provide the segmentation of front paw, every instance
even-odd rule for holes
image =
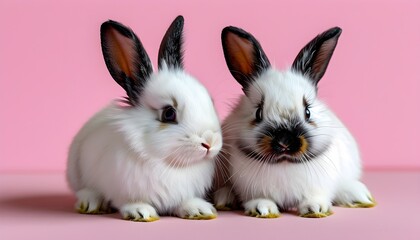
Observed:
[[[331,215],[334,213],[330,210],[332,205],[330,201],[322,200],[311,199],[303,202],[298,206],[299,214],[301,217],[310,218],[323,218]]]
[[[259,218],[276,218],[280,217],[280,213],[277,206],[272,200],[266,199],[255,199],[249,201],[244,204],[245,212],[246,215]]]
[[[140,222],[152,222],[160,219],[156,211],[153,207],[148,204],[144,203],[131,203],[133,204],[128,204],[124,205],[120,208],[120,212],[124,219],[127,220],[135,221]]]
[[[178,208],[175,214],[181,218],[193,220],[207,220],[216,218],[217,214],[216,209],[209,203],[202,199],[198,198],[194,198],[183,202]]]

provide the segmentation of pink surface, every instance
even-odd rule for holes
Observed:
[[[240,212],[220,212],[218,217],[214,220],[203,221],[185,220],[172,217],[163,217],[158,221],[151,223],[141,223],[122,220],[118,214],[104,215],[84,215],[73,212],[74,198],[67,189],[63,174],[34,174],[30,175],[8,174],[0,174],[0,238],[4,240],[23,239],[171,239],[195,239],[300,239],[338,239],[343,240],[368,239],[372,240],[377,239],[386,240],[390,239],[419,240],[420,232],[418,217],[420,212],[420,191],[419,187],[420,179],[420,172],[367,172],[364,179],[379,204],[375,208],[367,209],[354,209],[334,207],[334,214],[328,218],[320,219],[306,219],[287,213],[276,219],[258,219],[245,216]]]
[[[420,1],[398,0],[364,1],[359,0],[339,1],[326,0],[318,1],[285,1],[269,0],[256,2],[240,0],[226,1],[157,0],[151,1],[132,0],[128,1],[86,1],[80,0],[64,1],[42,0],[37,1],[1,0],[0,5],[0,19],[2,32],[0,36],[0,171],[27,170],[64,170],[68,145],[75,133],[89,117],[112,99],[122,96],[123,92],[113,81],[108,73],[102,58],[99,39],[99,26],[105,20],[114,19],[132,27],[139,36],[155,65],[159,43],[166,29],[177,14],[184,14],[186,21],[186,69],[201,80],[211,90],[221,117],[226,116],[231,102],[241,93],[239,86],[230,75],[224,62],[220,40],[221,29],[228,25],[236,25],[253,33],[260,41],[273,64],[281,68],[290,65],[300,48],[318,33],[336,25],[343,28],[343,33],[326,75],[320,84],[320,95],[339,115],[358,139],[361,147],[365,166],[369,168],[420,168],[420,153],[416,139],[420,131],[419,91],[420,21]]]

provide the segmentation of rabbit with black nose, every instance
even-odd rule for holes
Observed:
[[[332,204],[353,207],[371,207],[376,204],[366,186],[359,180],[361,176],[361,162],[356,141],[341,121],[317,96],[318,83],[324,74],[342,31],[339,27],[332,28],[318,35],[299,52],[290,69],[280,71],[272,67],[260,44],[250,33],[235,27],[226,27],[221,34],[224,54],[230,72],[242,87],[244,94],[222,125],[224,141],[214,185],[214,201],[217,208],[223,209],[236,202],[241,202],[247,215],[265,218],[280,217],[280,210],[297,210],[301,217],[326,217],[332,213],[331,208]]]

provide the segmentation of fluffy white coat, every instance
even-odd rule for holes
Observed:
[[[211,204],[203,200],[206,191],[211,185],[214,172],[214,158],[221,148],[222,141],[219,123],[213,104],[206,89],[184,71],[164,68],[150,77],[140,97],[141,106],[129,107],[120,106],[114,102],[91,118],[76,135],[70,147],[68,161],[67,176],[70,187],[78,197],[76,208],[89,213],[101,211],[108,202],[118,209],[124,217],[142,221],[151,221],[158,218],[158,213],[167,214],[174,214],[184,218],[209,217],[215,216],[215,211]],[[178,124],[163,124],[159,121],[160,109],[166,105],[175,103],[177,108]],[[211,147],[208,151],[200,144],[206,143]]]
[[[361,174],[361,164],[358,148],[354,139],[342,122],[316,96],[316,89],[305,77],[290,70],[282,72],[270,68],[249,86],[247,96],[242,96],[230,115],[225,120],[223,124],[225,144],[222,151],[228,153],[223,165],[228,166],[229,177],[227,185],[217,191],[215,197],[216,206],[222,207],[232,202],[234,193],[238,195],[247,213],[254,216],[263,217],[278,217],[279,209],[292,209],[297,208],[300,215],[311,214],[330,214],[332,202],[343,205],[350,205],[358,203],[373,204],[371,196],[365,185],[359,181]],[[257,132],[249,125],[255,117],[255,107],[264,96],[264,118],[273,122],[284,123],[287,118],[297,113],[304,113],[302,98],[306,98],[311,106],[311,119],[317,126],[311,128],[311,136],[317,139],[313,142],[315,148],[329,147],[321,155],[303,163],[297,163],[283,162],[276,164],[265,163],[251,159],[238,149],[237,141],[241,139],[251,146],[257,146]]]

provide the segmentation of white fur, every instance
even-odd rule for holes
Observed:
[[[279,206],[286,209],[297,208],[300,214],[329,212],[333,202],[342,204],[356,202],[372,203],[369,192],[359,180],[361,173],[361,166],[358,148],[355,140],[339,119],[329,110],[327,106],[317,99],[315,87],[305,77],[290,70],[282,72],[272,69],[268,69],[249,87],[247,96],[242,96],[239,102],[223,124],[224,150],[228,155],[223,164],[229,166],[229,180],[224,188],[231,187],[243,203],[246,211],[250,211],[263,204],[259,212],[267,212],[266,199],[272,200]],[[286,162],[270,164],[248,158],[237,148],[237,142],[240,138],[250,146],[257,145],[256,130],[249,124],[255,117],[256,106],[261,100],[264,95],[263,121],[268,121],[287,124],[287,117],[292,115],[303,114],[305,110],[302,101],[304,95],[311,106],[311,118],[318,127],[311,127],[311,135],[316,138],[312,146],[316,149],[329,145],[328,149],[318,156],[305,163],[292,163]],[[226,202],[227,196],[216,196],[215,202]]]
[[[182,216],[184,218],[191,219],[196,218],[200,216],[199,218],[212,218],[216,215],[216,211],[214,207],[209,203],[200,198],[195,198],[184,202],[178,209],[176,213],[178,216]]]
[[[128,219],[136,221],[153,221],[158,219],[159,217],[155,209],[150,205],[146,203],[129,203],[121,207],[120,211],[124,219]]]
[[[190,200],[204,197],[206,191],[211,185],[214,172],[214,158],[221,148],[222,143],[221,132],[218,119],[210,97],[206,89],[194,79],[181,70],[168,69],[165,65],[160,71],[151,75],[139,99],[141,106],[125,107],[113,103],[92,117],[83,127],[75,137],[70,147],[68,160],[67,177],[71,189],[77,193],[84,192],[96,192],[96,198],[110,201],[124,216],[140,211],[146,216],[157,217],[157,213],[164,214],[177,214],[183,217],[185,206]],[[162,124],[159,120],[161,109],[167,105],[173,105],[176,100],[178,124]],[[200,143],[205,143],[211,146],[208,152]],[[207,205],[206,213],[210,210]]]
[[[249,201],[244,204],[245,211],[250,215],[254,215],[260,217],[270,217],[271,214],[273,217],[277,217],[281,215],[276,205],[276,203],[269,199],[254,199]]]

